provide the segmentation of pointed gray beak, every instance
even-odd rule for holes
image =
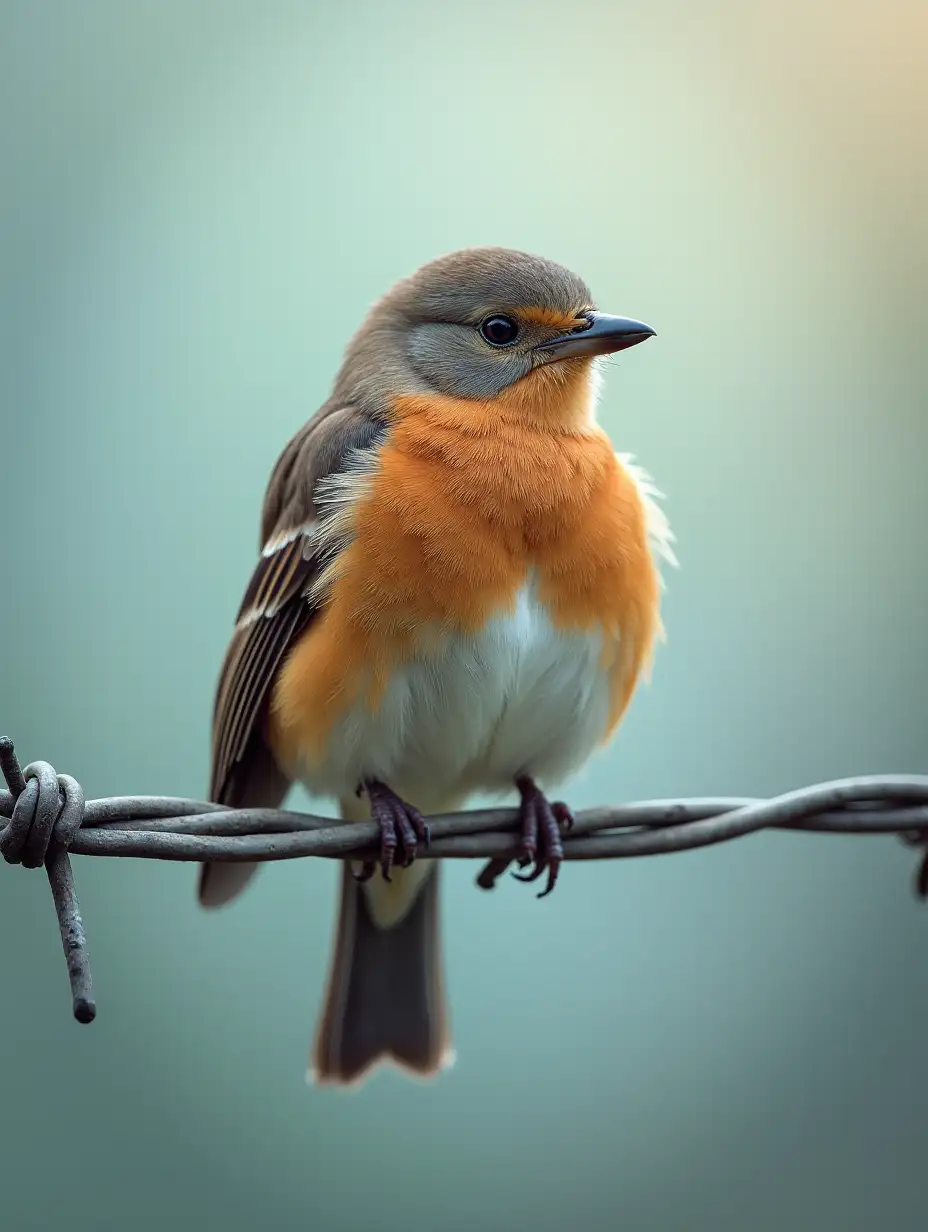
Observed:
[[[590,312],[586,318],[587,324],[538,345],[534,349],[543,360],[552,361],[581,356],[588,357],[613,353],[632,347],[655,335],[655,331],[643,322],[599,312]]]

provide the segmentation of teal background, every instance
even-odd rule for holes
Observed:
[[[251,3],[6,0],[0,11],[2,551],[0,729],[98,794],[204,793],[213,685],[235,609],[255,556],[260,498],[278,449],[325,397],[343,347],[371,300],[426,259],[466,244],[497,243],[539,251],[582,272],[603,307],[652,322],[659,338],[609,366],[601,417],[619,448],[634,452],[665,489],[683,568],[668,579],[666,644],[615,745],[568,788],[574,805],[675,795],[766,794],[853,772],[928,771],[926,496],[926,6],[901,0],[527,3]],[[234,909],[208,917],[194,906],[194,868],[153,862],[75,861],[97,986],[100,1018],[88,1029],[70,1021],[63,958],[44,874],[0,867],[0,1229],[142,1232],[152,1229],[509,1229],[651,1232],[864,1232],[923,1228],[928,1114],[928,910],[910,897],[913,855],[893,840],[761,835],[702,853],[567,869],[557,893],[540,904],[514,882],[481,896],[470,864],[449,868],[445,906],[447,967],[459,1064],[430,1087],[385,1073],[351,1096],[307,1088],[302,1077],[328,953],[337,870],[311,861],[273,866]]]

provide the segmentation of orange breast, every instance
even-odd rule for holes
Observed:
[[[285,764],[323,759],[332,723],[352,705],[376,707],[392,670],[415,653],[428,653],[429,642],[455,632],[480,630],[490,616],[513,606],[520,588],[531,574],[556,626],[568,630],[600,626],[606,634],[603,668],[611,683],[610,732],[622,716],[659,627],[659,582],[647,541],[644,509],[636,484],[618,462],[608,437],[590,421],[587,367],[562,365],[554,381],[543,371],[511,388],[509,394],[485,403],[444,397],[407,396],[396,402],[391,429],[374,472],[353,507],[352,541],[335,563],[324,610],[291,653],[279,677],[274,696],[271,740]]]

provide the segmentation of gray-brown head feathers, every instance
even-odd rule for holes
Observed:
[[[432,261],[398,283],[374,306],[349,346],[335,385],[335,397],[383,412],[396,394],[433,391],[464,398],[490,398],[529,373],[539,360],[533,349],[538,343],[561,332],[593,305],[590,291],[582,279],[564,267],[540,257],[506,248],[473,248],[455,252]],[[510,317],[517,325],[517,337],[505,346],[494,346],[481,332],[481,324],[495,315]]]
[[[466,249],[443,256],[423,266],[411,276],[397,283],[379,304],[407,314],[409,321],[451,322],[475,325],[486,315],[495,311],[514,311],[535,306],[566,317],[593,306],[591,292],[583,280],[565,267],[539,256],[500,247]]]

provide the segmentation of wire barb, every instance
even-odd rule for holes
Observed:
[[[9,790],[0,792],[0,851],[7,862],[34,868],[44,865],[52,891],[70,978],[74,1017],[80,1022],[92,1022],[95,1014],[88,955],[69,854],[148,858],[178,861],[271,861],[312,856],[372,863],[378,859],[381,831],[376,821],[350,822],[276,809],[228,809],[219,804],[174,797],[130,796],[86,801],[78,781],[37,760],[22,770],[11,739],[0,737],[0,768]],[[908,844],[926,849],[914,887],[920,898],[928,897],[928,775],[875,775],[838,780],[794,791],[769,800],[735,797],[660,800],[578,811],[562,841],[565,861],[627,858],[692,850],[768,829],[837,834],[895,835]],[[479,887],[490,890],[520,854],[519,812],[511,807],[443,815],[429,819],[429,858],[481,859],[487,862],[475,881]]]
[[[48,762],[33,762],[22,771],[10,738],[0,738],[0,768],[10,790],[0,800],[0,815],[9,819],[0,836],[0,851],[7,862],[30,868],[45,867],[55,906],[71,987],[73,1015],[80,1023],[92,1022],[96,1013],[87,947],[68,850],[84,819],[84,793],[79,783],[68,775],[57,775]]]

